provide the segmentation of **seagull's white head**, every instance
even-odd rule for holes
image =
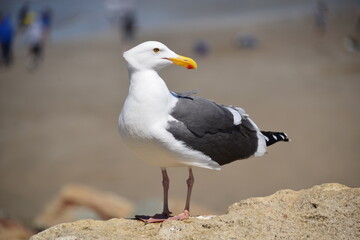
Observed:
[[[148,70],[152,69],[157,71],[167,66],[172,64],[176,64],[185,67],[189,69],[197,69],[197,64],[193,59],[179,55],[172,51],[165,45],[159,42],[155,41],[149,41],[142,43],[131,49],[123,53],[123,55],[128,64],[129,68],[135,70]]]

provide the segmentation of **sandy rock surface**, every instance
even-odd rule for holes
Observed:
[[[281,190],[270,196],[257,198],[252,198],[238,202],[230,206],[227,214],[205,218],[206,217],[192,217],[186,221],[167,221],[161,224],[145,224],[140,221],[128,219],[112,219],[108,221],[86,220],[57,225],[33,236],[30,240],[71,240],[100,239],[104,240],[127,239],[255,239],[360,239],[360,188],[351,188],[334,183],[315,186],[309,189],[299,191],[287,190]]]

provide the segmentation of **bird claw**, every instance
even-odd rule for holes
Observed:
[[[163,222],[167,220],[176,220],[178,221],[185,220],[189,219],[190,215],[190,213],[188,210],[184,210],[182,213],[176,216],[172,216],[169,214],[163,214],[165,213],[160,214],[156,214],[153,216],[140,215],[136,215],[135,218],[140,220],[146,223],[158,223]]]
[[[173,217],[169,214],[165,214],[163,213],[161,214],[156,214],[153,216],[137,215],[136,214],[135,218],[140,220],[146,223],[154,223],[163,222],[167,220],[171,217]]]
[[[170,217],[166,220],[179,220],[177,221],[185,220],[189,219],[190,215],[190,212],[187,210],[185,210],[180,214],[176,216]]]

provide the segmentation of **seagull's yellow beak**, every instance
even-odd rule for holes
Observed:
[[[177,58],[166,58],[169,60],[173,62],[174,64],[182,66],[188,69],[197,69],[197,64],[193,59],[179,55],[178,56]]]

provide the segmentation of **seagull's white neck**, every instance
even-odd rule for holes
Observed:
[[[123,124],[122,128],[128,128],[126,129],[132,133],[129,134],[140,135],[145,135],[153,126],[160,124],[166,124],[168,118],[168,114],[175,105],[177,101],[171,94],[165,83],[155,70],[132,70],[129,71],[130,83],[129,92],[124,104],[120,117],[120,125]]]
[[[134,71],[130,72],[130,84],[129,89],[128,98],[132,98],[140,104],[145,105],[152,109],[149,111],[160,113],[163,111],[165,106],[169,105],[169,101],[173,98],[163,79],[159,76],[157,72],[153,70],[142,70],[140,71]]]

